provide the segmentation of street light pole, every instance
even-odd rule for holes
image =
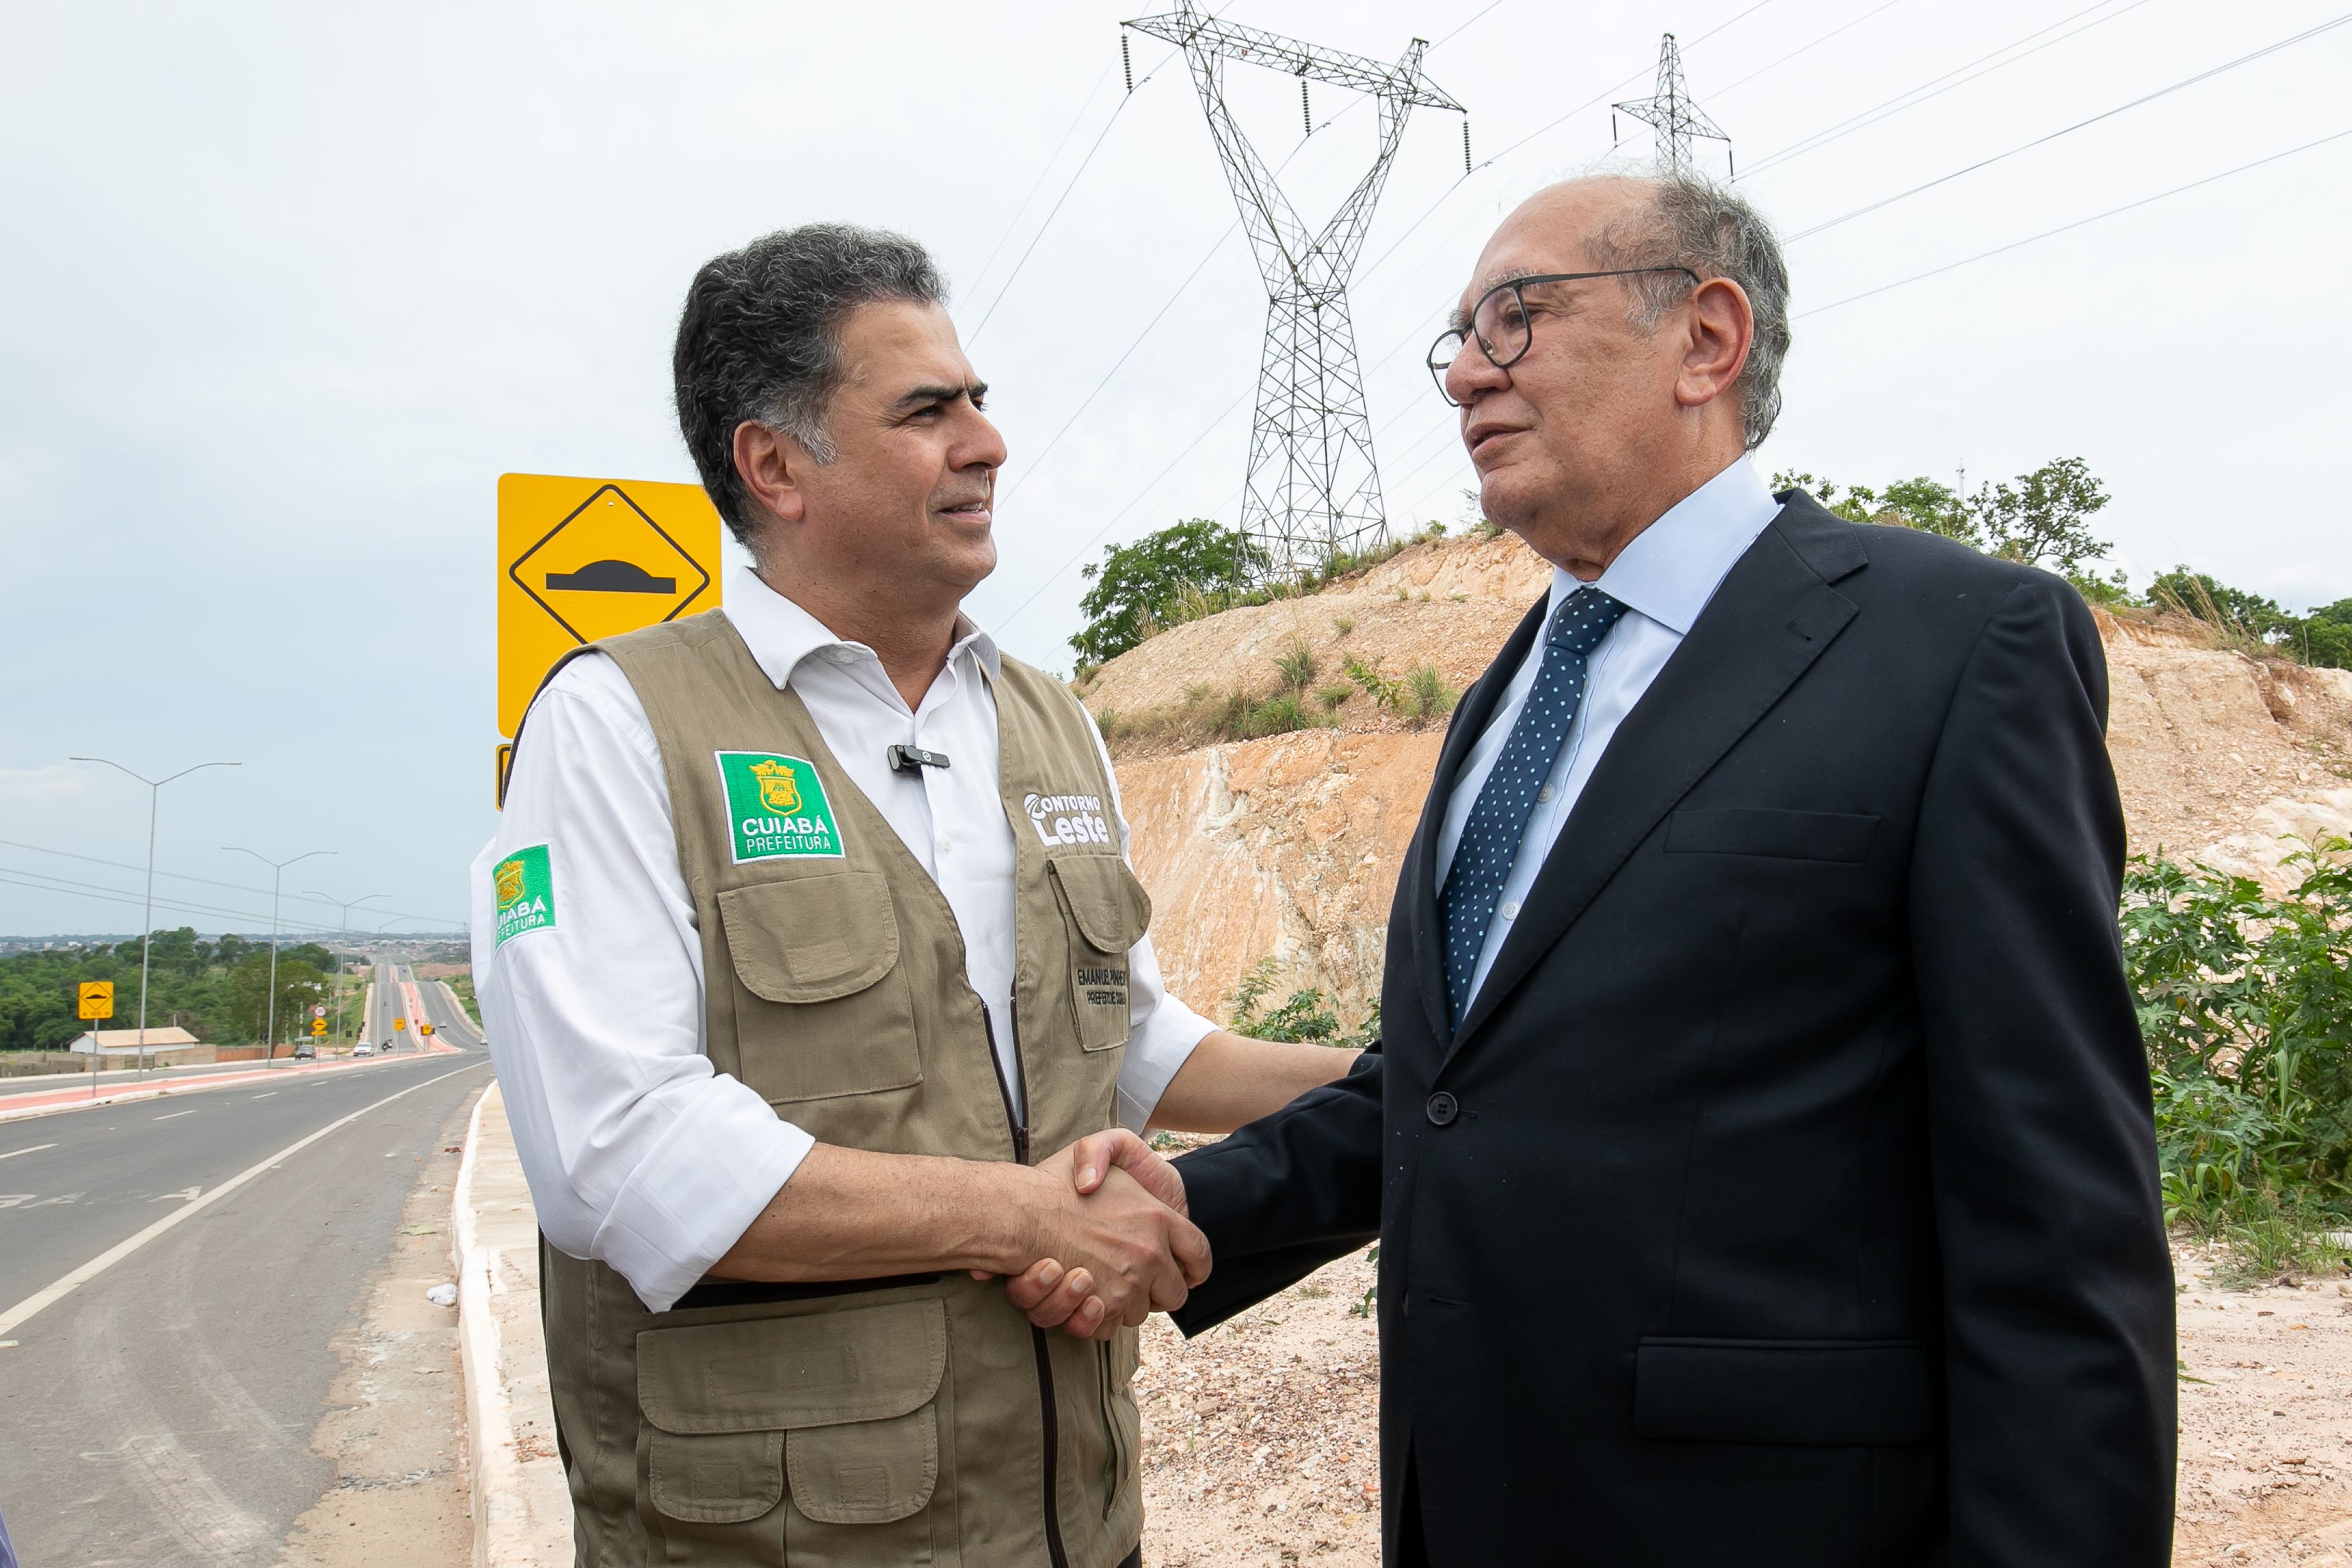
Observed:
[[[270,961],[268,984],[265,1067],[274,1067],[276,975],[278,938],[279,888],[283,868],[308,858],[336,853],[329,850],[309,851],[283,861],[273,861],[255,851],[242,847],[223,847],[225,851],[246,853],[273,868],[273,903]]]
[[[143,1080],[150,952],[152,924],[152,892],[161,786],[206,767],[235,767],[242,764],[236,762],[215,762],[196,764],[159,780],[152,780],[108,758],[73,757],[68,760],[99,763],[113,767],[151,787],[151,827],[146,875],[145,908],[142,943],[142,952],[139,1019],[138,1071]],[[95,1065],[102,1067],[102,1053],[94,1057]]]
[[[339,937],[347,945],[350,910],[354,905],[390,896],[380,893],[349,900],[337,900],[320,890],[313,889],[307,894],[338,905],[341,909]],[[341,1018],[341,955],[339,953],[334,976],[335,1031],[340,1037]]]

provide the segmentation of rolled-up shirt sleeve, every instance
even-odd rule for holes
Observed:
[[[1201,1040],[1217,1026],[1167,991],[1148,934],[1129,952],[1130,1030],[1118,1082],[1118,1113],[1120,1123],[1132,1131],[1142,1132],[1162,1095]],[[1119,797],[1115,770],[1098,735],[1095,741],[1106,776],[1111,780],[1111,806],[1123,858],[1129,855],[1129,832]]]
[[[557,1248],[614,1267],[651,1310],[666,1310],[732,1247],[806,1156],[814,1141],[736,1078],[715,1073],[704,1050],[702,951],[694,905],[680,871],[659,752],[633,689],[610,659],[589,654],[569,664],[535,702],[513,767],[499,830],[471,868],[474,967],[488,1046],[541,1230]],[[521,857],[549,907],[501,940],[494,880],[497,868],[541,845],[546,858]]]

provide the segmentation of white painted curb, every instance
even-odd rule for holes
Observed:
[[[549,1454],[526,1462],[518,1441],[517,1401],[545,1406],[544,1376],[510,1377],[494,1298],[509,1293],[500,1274],[500,1248],[484,1244],[474,1194],[485,1111],[499,1102],[495,1082],[476,1100],[452,1196],[452,1246],[457,1278],[460,1349],[465,1386],[475,1568],[560,1568],[572,1563],[569,1496]],[[542,1409],[525,1425],[543,1431],[551,1428],[551,1414]],[[544,1352],[530,1344],[518,1351],[536,1363]]]

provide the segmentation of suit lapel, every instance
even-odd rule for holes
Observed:
[[[1546,619],[1550,598],[1548,593],[1534,604],[1486,669],[1465,695],[1449,728],[1404,871],[1411,929],[1410,942],[1417,983],[1434,1038],[1448,1041],[1452,1028],[1444,970],[1437,902],[1436,848],[1455,781],[1468,753],[1491,721],[1499,701],[1535,641]]]
[[[1715,596],[1614,735],[1572,811],[1453,1042],[1457,1050],[1581,914],[1643,837],[1794,683],[1855,614],[1855,606],[1828,584],[1866,563],[1859,531],[1793,493],[1781,512],[1735,564]]]

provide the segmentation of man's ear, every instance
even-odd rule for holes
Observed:
[[[788,523],[800,522],[805,514],[806,499],[798,480],[814,459],[800,444],[760,423],[746,420],[736,426],[732,439],[732,458],[739,479],[754,500],[776,519]]]
[[[1675,391],[1677,403],[1685,407],[1696,407],[1711,402],[1735,384],[1747,359],[1755,331],[1752,308],[1743,289],[1731,279],[1717,278],[1701,284],[1687,300],[1685,314],[1686,342]]]

